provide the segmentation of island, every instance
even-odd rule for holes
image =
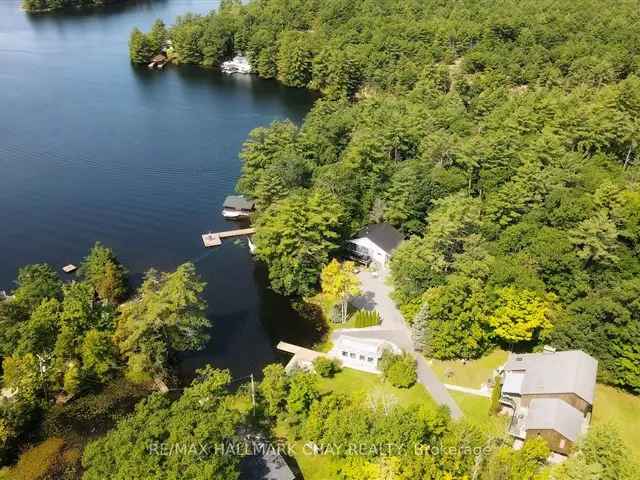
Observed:
[[[131,0],[22,0],[22,8],[29,13],[41,13],[73,8],[88,8],[101,7],[113,4],[124,3]]]

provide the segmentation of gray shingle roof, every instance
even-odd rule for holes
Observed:
[[[241,195],[231,195],[226,197],[223,207],[238,210],[253,210],[255,202],[247,199]]]
[[[391,253],[400,243],[403,239],[403,235],[391,225],[387,223],[381,223],[368,225],[358,232],[356,238],[366,237],[387,253]]]
[[[558,399],[548,399],[538,398],[531,400],[529,407],[529,411],[526,420],[526,430],[533,429],[554,430],[573,442],[576,441],[581,432],[584,418],[581,412],[562,400]]]
[[[579,350],[548,352],[525,354],[511,354],[505,366],[505,371],[517,371],[522,370],[526,372],[522,387],[521,394],[547,394],[574,393],[591,404],[593,404],[597,370],[597,361],[589,355]]]

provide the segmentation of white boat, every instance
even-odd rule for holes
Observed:
[[[230,74],[236,73],[243,74],[249,74],[252,72],[252,68],[246,57],[238,55],[231,60],[223,62],[220,67],[222,72]]]
[[[252,242],[250,236],[248,239],[248,246],[251,254],[255,254],[255,252],[256,248],[254,243]]]
[[[223,209],[222,212],[223,217],[230,219],[243,218],[245,218],[250,216],[250,212],[230,209]]]

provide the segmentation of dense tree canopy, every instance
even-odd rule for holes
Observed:
[[[496,344],[536,346],[545,340],[563,348],[581,348],[600,358],[600,378],[632,390],[640,388],[637,366],[640,320],[629,298],[640,269],[639,175],[640,105],[640,12],[634,2],[616,2],[494,1],[338,0],[258,0],[244,4],[230,0],[210,15],[181,17],[169,33],[180,61],[211,66],[235,50],[246,54],[259,76],[276,78],[287,85],[317,89],[324,93],[300,127],[284,121],[253,131],[242,152],[243,171],[238,190],[257,199],[258,257],[269,266],[272,287],[286,294],[305,294],[317,287],[320,271],[343,241],[370,220],[391,222],[410,238],[395,253],[391,264],[396,300],[409,320],[421,309],[425,350],[438,357],[479,356]],[[451,299],[450,306],[438,301],[438,294]]]
[[[25,10],[31,12],[44,12],[69,8],[84,8],[97,7],[126,1],[128,0],[22,0],[22,5]]]
[[[0,301],[0,355],[2,362],[2,388],[7,397],[0,402],[0,463],[10,459],[27,435],[33,436],[42,415],[47,415],[54,397],[61,403],[80,398],[117,380],[123,373],[138,382],[170,374],[172,366],[174,352],[201,348],[208,337],[205,331],[211,324],[204,316],[205,305],[200,296],[205,285],[198,279],[192,264],[181,265],[176,272],[166,274],[150,271],[135,300],[120,305],[128,291],[127,272],[111,250],[97,243],[91,250],[79,270],[78,279],[64,284],[53,269],[45,264],[29,265],[20,270],[13,295]]]

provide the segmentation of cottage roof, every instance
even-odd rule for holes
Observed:
[[[385,349],[389,349],[393,351],[398,350],[391,343],[383,339],[369,338],[363,338],[346,335],[340,335],[336,341],[335,350],[344,350],[366,354],[374,356],[378,358],[381,356]]]
[[[361,238],[365,237],[375,244],[387,253],[391,253],[401,242],[403,238],[402,234],[390,224],[387,223],[369,224],[357,233],[356,238]]]
[[[163,54],[156,54],[152,59],[153,62],[162,62],[167,60],[167,57]]]
[[[525,354],[511,354],[505,366],[505,371],[525,371],[521,394],[547,394],[574,393],[589,403],[593,404],[597,370],[597,361],[589,355],[579,350],[548,352]]]
[[[581,412],[564,401],[559,399],[536,398],[530,402],[528,414],[526,420],[526,429],[545,430],[553,430],[561,434],[572,442],[576,441],[581,432],[584,418]]]
[[[223,207],[232,209],[241,210],[253,210],[255,203],[253,200],[249,200],[241,195],[231,195],[226,197]]]

